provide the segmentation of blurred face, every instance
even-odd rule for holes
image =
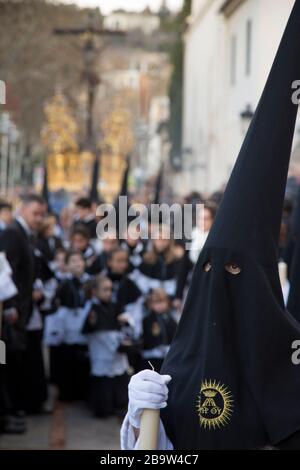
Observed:
[[[110,279],[106,279],[99,283],[97,290],[96,288],[96,297],[103,302],[108,302],[111,300],[112,294],[112,283]]]
[[[74,255],[70,256],[67,265],[67,269],[73,276],[77,277],[81,277],[84,272],[85,268],[85,264],[83,259],[81,255],[77,254],[72,254]]]
[[[81,219],[83,219],[88,216],[91,212],[91,210],[92,209],[83,207],[77,206],[76,207],[76,212],[77,216]]]
[[[127,271],[128,267],[128,256],[126,252],[119,251],[121,252],[116,252],[112,257],[109,262],[108,265],[112,272],[116,274],[123,274]]]
[[[103,239],[102,243],[103,249],[104,252],[107,253],[111,252],[112,250],[118,246],[118,240],[114,237],[108,237],[110,238]]]
[[[204,209],[203,219],[204,231],[207,232],[210,230],[213,223],[213,218],[210,210],[206,209]]]
[[[54,231],[56,222],[56,219],[53,217],[48,217],[46,221],[47,225],[43,231],[44,236],[47,238],[51,237],[54,235]]]
[[[61,252],[62,253],[57,253],[55,257],[55,262],[58,270],[62,272],[65,272],[66,270],[66,257],[65,253]]]
[[[46,206],[37,202],[30,202],[32,203],[25,204],[21,207],[20,214],[23,218],[27,224],[29,228],[33,231],[38,231],[41,227],[44,218],[46,214]]]
[[[169,309],[169,303],[168,299],[164,298],[155,298],[151,300],[150,305],[150,309],[154,312],[158,314],[161,314],[166,313]]]
[[[162,253],[166,251],[169,247],[171,242],[169,239],[165,239],[163,238],[161,239],[153,240],[153,244],[154,248],[157,253]]]
[[[8,208],[3,208],[0,213],[0,220],[4,222],[4,223],[8,225],[12,222],[13,218],[12,214],[12,210]]]
[[[79,234],[74,234],[71,238],[71,242],[72,248],[76,251],[80,252],[84,252],[88,245],[89,241],[83,235]]]
[[[137,229],[139,228],[130,228],[125,235],[125,236],[127,243],[130,247],[135,247],[138,243],[140,240],[140,230]]]

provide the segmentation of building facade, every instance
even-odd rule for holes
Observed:
[[[158,15],[151,12],[149,8],[148,8],[141,12],[128,12],[124,10],[117,10],[108,15],[104,17],[104,21],[103,23],[105,28],[112,30],[130,31],[141,30],[144,34],[149,36],[159,29],[160,25],[160,19]]]
[[[184,92],[183,141],[183,162],[182,171],[179,175],[182,193],[194,190],[209,192],[219,189],[227,181],[230,174],[249,124],[263,89],[278,46],[294,2],[289,0],[194,0],[185,35]]]

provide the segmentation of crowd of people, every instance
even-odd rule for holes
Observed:
[[[6,346],[6,366],[0,368],[0,429],[2,433],[22,433],[26,431],[26,414],[52,413],[55,393],[61,401],[84,400],[95,416],[106,417],[115,414],[123,417],[127,406],[127,388],[130,375],[150,365],[159,371],[175,332],[193,266],[214,217],[215,205],[210,202],[205,210],[205,230],[202,234],[195,226],[192,235],[193,239],[189,257],[182,240],[171,239],[167,228],[159,223],[153,228],[158,233],[154,240],[143,240],[137,227],[126,229],[126,234],[108,233],[102,241],[97,237],[96,230],[98,221],[92,201],[84,196],[75,201],[74,206],[58,216],[50,212],[46,203],[39,195],[30,194],[22,197],[18,208],[3,200],[0,204],[0,251],[4,252],[12,270],[12,278],[18,294],[4,301],[2,307],[2,339]]]
[[[157,234],[154,239],[142,240],[138,226],[129,227],[124,234],[110,233],[102,241],[97,237],[96,230],[98,221],[92,201],[87,196],[77,199],[65,218],[64,212],[59,216],[50,212],[44,199],[35,194],[23,196],[17,209],[4,200],[0,204],[0,251],[4,251],[12,270],[12,278],[19,293],[2,304],[2,338],[6,345],[7,365],[0,368],[0,433],[22,433],[26,431],[26,415],[53,412],[54,397],[64,401],[84,400],[95,417],[105,418],[112,415],[125,416],[127,407],[129,378],[133,374],[150,367],[158,372],[167,353],[178,323],[194,266],[212,225],[222,193],[206,201],[199,194],[192,194],[187,202],[205,203],[201,226],[196,219],[187,246],[183,240],[170,239],[167,227],[160,223],[152,227]],[[290,205],[283,218],[280,257],[286,259],[290,249],[287,232],[292,211]]]

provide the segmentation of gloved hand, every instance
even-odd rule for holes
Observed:
[[[128,387],[129,391],[129,396],[128,415],[130,424],[136,428],[140,428],[140,420],[143,409],[159,409],[167,407],[168,389],[167,385],[172,378],[168,375],[161,375],[154,371],[150,370],[144,370],[132,376]]]

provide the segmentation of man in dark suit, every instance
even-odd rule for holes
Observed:
[[[12,206],[9,202],[4,200],[0,200],[0,232],[1,232],[11,223],[13,219],[12,212]]]
[[[13,223],[0,234],[0,251],[4,251],[12,270],[12,278],[18,290],[17,295],[3,303],[3,338],[6,343],[7,353],[7,363],[5,367],[7,394],[10,402],[6,417],[2,421],[2,431],[7,432],[23,432],[26,426],[23,413],[24,405],[24,361],[26,349],[26,325],[32,313],[33,297],[33,285],[35,278],[35,270],[33,246],[33,239],[43,220],[46,212],[46,206],[44,200],[39,196],[32,194],[23,197],[21,206],[17,216]]]

